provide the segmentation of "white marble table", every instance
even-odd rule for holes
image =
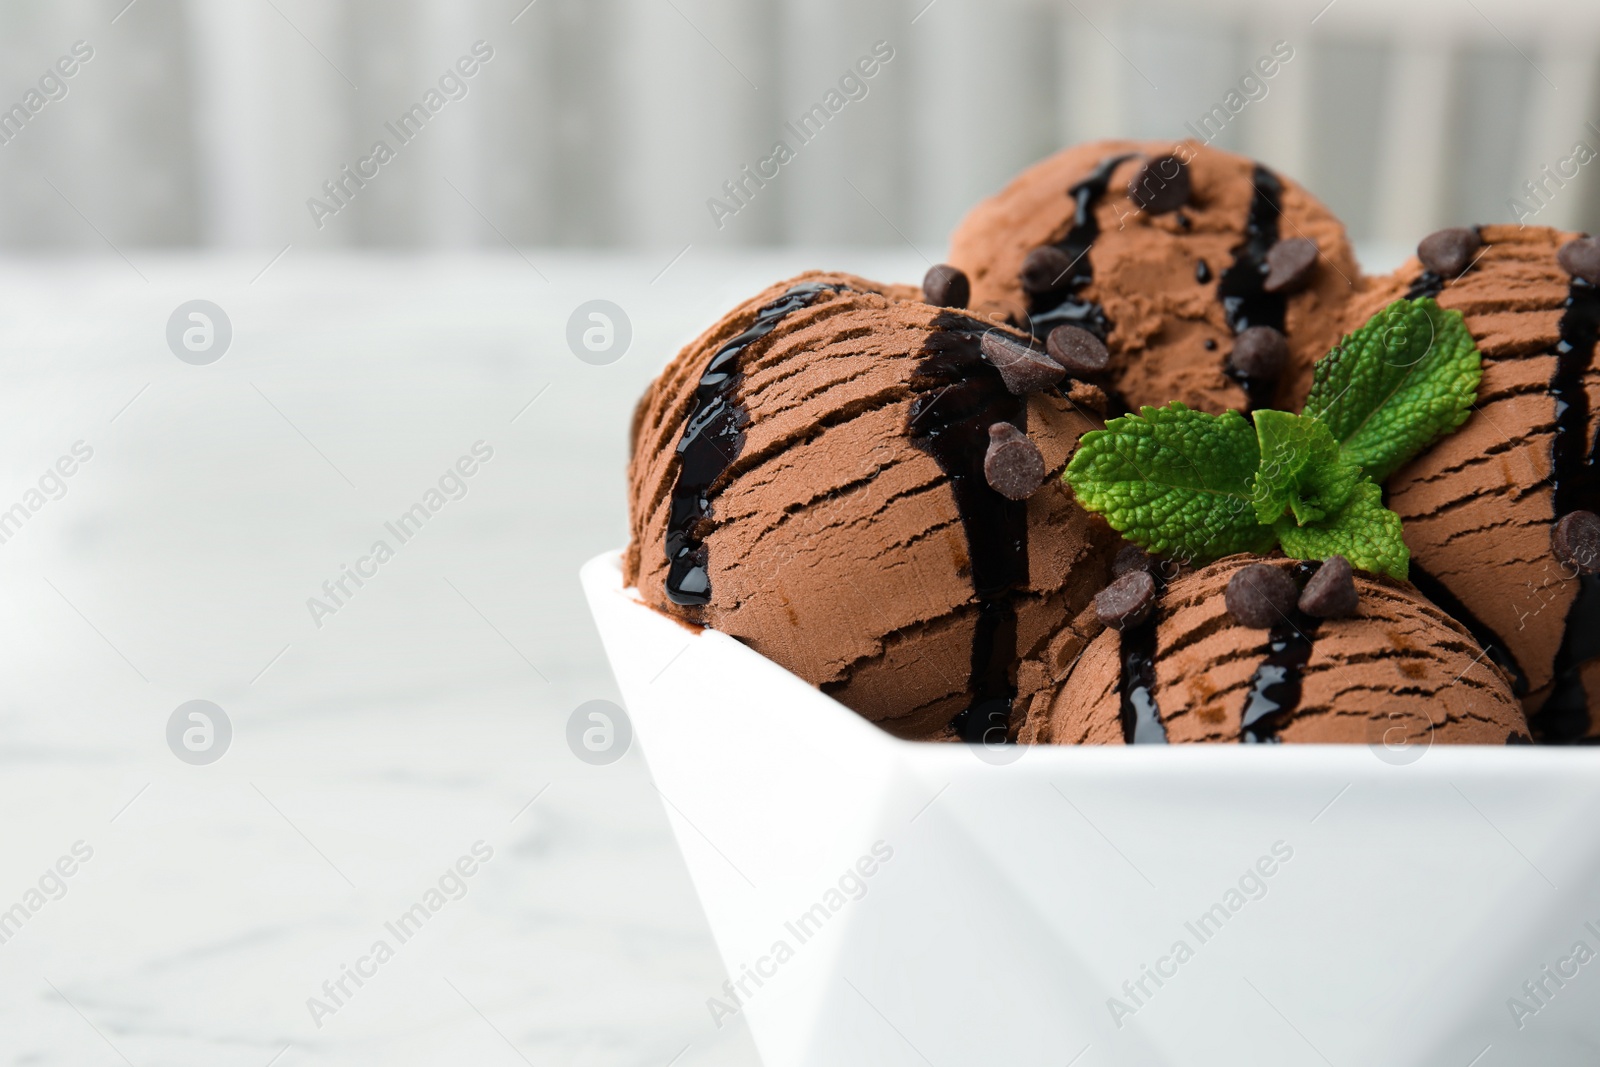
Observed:
[[[19,502],[0,556],[0,1063],[44,1065],[611,1064],[745,1065],[759,1062],[741,1020],[717,1030],[704,1004],[725,978],[638,751],[607,767],[583,764],[566,747],[566,719],[581,701],[617,696],[575,581],[581,561],[624,540],[624,437],[632,402],[662,360],[728,305],[774,279],[815,264],[914,281],[926,265],[912,252],[714,256],[697,249],[612,257],[536,251],[456,258],[311,258],[294,249],[257,277],[272,256],[209,259],[137,252],[88,260],[0,260],[0,514]],[[635,329],[630,352],[607,367],[581,363],[564,343],[568,313],[592,297],[624,306]],[[231,348],[210,366],[180,362],[165,342],[168,315],[196,297],[216,302],[233,323]],[[232,744],[217,763],[189,766],[167,747],[167,720],[182,702],[215,701],[232,721]],[[494,454],[405,544],[384,531],[481,440]],[[407,941],[386,930],[480,840],[494,853]],[[306,603],[380,538],[395,552],[318,627]],[[27,493],[78,442],[93,455],[35,498]],[[371,975],[333,1001],[322,987],[356,964]],[[394,958],[361,963],[379,938]],[[314,1021],[308,997],[334,1008]]]

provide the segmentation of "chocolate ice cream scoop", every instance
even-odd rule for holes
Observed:
[[[1009,731],[1016,664],[1064,618],[1080,612],[1107,583],[1119,538],[1077,505],[1059,477],[1082,434],[1098,427],[1104,393],[1072,380],[1016,394],[986,353],[985,334],[1030,348],[1028,336],[917,299],[918,292],[845,275],[812,273],[773,286],[739,307],[677,355],[640,402],[629,473],[631,540],[625,558],[626,577],[650,606],[730,634],[901,737],[980,739]],[[1037,451],[1044,483],[1019,476]],[[987,464],[998,425],[1005,455]],[[991,475],[1019,500],[998,492]]]
[[[1019,734],[1022,742],[1112,744],[1153,742],[1472,743],[1500,745],[1527,740],[1527,722],[1504,677],[1464,628],[1405,583],[1357,572],[1353,577],[1358,606],[1350,616],[1320,619],[1295,609],[1268,630],[1242,624],[1228,612],[1228,584],[1244,567],[1277,567],[1303,588],[1317,571],[1317,563],[1237,555],[1179,575],[1161,587],[1155,609],[1143,624],[1120,632],[1099,627],[1091,608],[1062,629],[1018,670],[1025,711]]]
[[[971,308],[979,317],[1012,322],[1044,339],[1062,323],[1083,327],[1110,347],[1109,386],[1130,410],[1178,401],[1208,412],[1259,407],[1297,408],[1311,386],[1311,365],[1338,341],[1346,305],[1355,292],[1359,271],[1341,223],[1302,187],[1257,163],[1198,143],[1107,141],[1079,145],[1038,163],[967,215],[952,237],[950,260],[971,280]],[[1237,336],[1252,328],[1266,328],[1286,336],[1288,354],[1283,362],[1229,358]]]
[[[1431,254],[1369,284],[1370,292],[1352,304],[1347,330],[1396,296],[1434,295],[1442,307],[1460,311],[1482,354],[1483,374],[1476,408],[1461,427],[1392,475],[1386,483],[1388,505],[1402,516],[1416,586],[1468,627],[1513,678],[1537,740],[1557,742],[1600,737],[1600,577],[1583,574],[1560,549],[1573,539],[1555,536],[1562,520],[1576,512],[1600,512],[1600,475],[1593,452],[1600,415],[1600,369],[1595,359],[1600,326],[1600,289],[1568,271],[1583,268],[1583,257],[1567,250],[1578,236],[1545,228],[1485,225],[1475,230],[1482,243],[1464,272],[1448,278],[1427,267]]]

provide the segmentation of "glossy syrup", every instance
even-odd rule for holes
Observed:
[[[1092,280],[1093,272],[1089,251],[1101,233],[1093,208],[1108,190],[1114,168],[1133,156],[1120,155],[1105,159],[1088,176],[1069,188],[1068,192],[1075,204],[1073,223],[1068,232],[1056,245],[1073,264],[1064,285],[1055,292],[1029,296],[1027,328],[1038,338],[1044,339],[1056,325],[1071,324],[1087,329],[1104,342],[1109,336],[1111,325],[1100,305],[1077,295]]]
[[[1576,510],[1600,511],[1600,460],[1588,430],[1591,411],[1585,379],[1593,364],[1600,333],[1600,290],[1580,278],[1571,281],[1556,347],[1557,367],[1549,387],[1556,404],[1556,426],[1552,446],[1553,511],[1556,519]],[[1582,576],[1577,597],[1570,608],[1554,667],[1552,694],[1530,720],[1535,738],[1544,743],[1572,743],[1585,740],[1592,729],[1589,701],[1580,672],[1585,662],[1600,654],[1600,576]]]
[[[1278,743],[1278,731],[1292,719],[1302,699],[1303,670],[1310,657],[1319,621],[1296,608],[1287,619],[1273,626],[1270,631],[1266,655],[1252,676],[1241,721],[1240,741],[1244,743]],[[1322,564],[1314,561],[1300,561],[1290,570],[1296,584],[1301,590]]]
[[[681,464],[670,498],[665,548],[669,569],[664,588],[670,601],[683,606],[707,605],[711,596],[706,548],[698,532],[702,520],[709,518],[716,482],[737,456],[743,444],[743,428],[748,419],[736,396],[742,354],[750,344],[770,334],[787,315],[811,304],[824,291],[839,291],[844,287],[811,282],[795,286],[759,310],[751,326],[717,350],[702,375],[693,394],[684,430],[676,449]]]
[[[1426,270],[1412,282],[1405,294],[1406,299],[1413,300],[1423,297],[1437,297],[1442,291],[1446,281],[1441,275]]]
[[[1151,574],[1156,580],[1156,601],[1146,621],[1120,633],[1120,715],[1124,741],[1128,744],[1167,744],[1168,738],[1153,691],[1156,678],[1157,635],[1160,597],[1165,590],[1165,583],[1158,571]]]
[[[931,455],[948,478],[967,541],[970,576],[979,608],[970,655],[969,704],[952,721],[952,728],[963,741],[996,744],[1008,737],[1015,688],[1012,673],[1016,652],[1015,593],[1026,586],[1028,575],[1026,502],[1009,500],[990,487],[983,471],[990,425],[1004,420],[1026,431],[1026,402],[1008,391],[998,371],[981,355],[980,340],[993,327],[961,314],[946,312],[936,318],[911,381],[915,395],[908,417],[907,435],[914,446]]]
[[[1252,326],[1269,326],[1282,332],[1285,328],[1287,296],[1266,292],[1267,254],[1279,238],[1280,205],[1283,197],[1282,183],[1271,170],[1256,164],[1252,176],[1254,190],[1245,225],[1244,240],[1232,250],[1233,262],[1221,273],[1216,290],[1229,326],[1235,336]],[[1248,411],[1270,406],[1277,383],[1236,373],[1231,370],[1225,372],[1245,391]]]

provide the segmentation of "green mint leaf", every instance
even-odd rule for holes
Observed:
[[[1116,530],[1148,551],[1203,563],[1235,552],[1268,552],[1275,541],[1272,529],[1258,523],[1250,489],[1260,458],[1256,433],[1237,411],[1215,416],[1175,402],[1164,408],[1142,407],[1140,415],[1111,419],[1105,429],[1085,434],[1064,476],[1085,508],[1103,515]]]
[[[1344,555],[1354,567],[1405,579],[1408,573],[1409,551],[1402,538],[1402,525],[1400,516],[1383,506],[1381,489],[1370,480],[1364,480],[1355,487],[1344,507],[1323,523],[1301,526],[1286,516],[1273,527],[1285,553],[1293,558],[1323,560],[1334,554]]]
[[[1458,427],[1469,417],[1481,377],[1481,356],[1459,312],[1441,310],[1433,299],[1425,298],[1392,302],[1315,364],[1313,386],[1303,414],[1326,423],[1348,461],[1359,465],[1379,483],[1434,440]]]
[[[1274,410],[1258,410],[1253,414],[1261,458],[1252,495],[1258,521],[1272,525],[1289,511],[1299,526],[1317,523],[1341,509],[1364,476],[1360,467],[1341,458],[1340,447],[1325,424],[1314,419]]]

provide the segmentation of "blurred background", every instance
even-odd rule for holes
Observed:
[[[1600,9],[1581,0],[1122,0],[323,0],[7,0],[0,8],[0,105],[18,103],[79,39],[94,55],[0,150],[0,247],[90,251],[114,245],[280,249],[283,245],[408,248],[541,245],[629,248],[638,246],[916,243],[934,255],[966,207],[1060,145],[1099,136],[1179,137],[1218,105],[1231,112],[1214,143],[1253,155],[1302,180],[1344,218],[1357,241],[1409,245],[1438,224],[1520,220],[1594,229],[1600,206],[1593,167],[1561,179],[1561,161],[1598,149]],[[318,227],[306,205],[344,165],[355,166],[394,121],[481,39],[494,55],[352,203]],[[706,205],[740,169],[769,156],[778,137],[881,40],[894,57],[796,158],[719,228]],[[1225,99],[1278,40],[1294,57],[1232,109]]]
[[[770,281],[820,266],[915,283],[970,205],[1055,148],[1092,136],[1211,137],[1298,177],[1345,219],[1370,270],[1390,266],[1436,226],[1501,220],[1600,229],[1599,4],[1546,0],[1151,0],[0,0],[0,516],[0,833],[0,917],[79,841],[95,851],[63,891],[0,930],[0,1064],[377,1065],[554,1062],[594,1067],[747,1067],[760,1062],[743,1018],[719,1020],[707,1007],[728,976],[673,838],[674,819],[637,746],[598,766],[571,747],[568,725],[584,704],[619,697],[577,582],[579,566],[625,541],[626,424],[639,392],[679,346]],[[476,841],[496,850],[479,878],[331,1019],[309,1004]],[[495,458],[331,618],[310,604],[480,442]],[[196,766],[169,739],[174,714],[203,698],[231,720],[231,746]],[[598,358],[569,340],[591,301],[606,300],[632,337]],[[178,342],[199,300],[218,329],[200,354]],[[783,140],[790,154],[763,186],[748,177]],[[65,483],[48,472],[84,450],[93,453]],[[1114,1049],[1097,1047],[1080,1067],[1113,1063]]]

